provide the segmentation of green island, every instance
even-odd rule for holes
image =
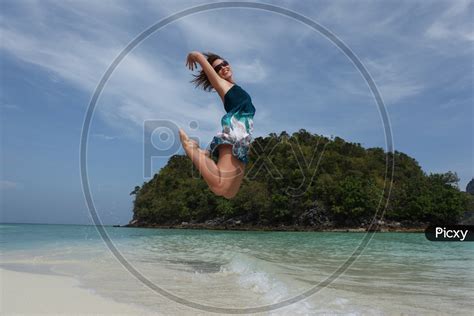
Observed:
[[[284,131],[279,135],[272,133],[265,137],[255,138],[250,150],[250,158],[240,192],[231,200],[215,196],[209,189],[190,159],[183,155],[173,155],[165,166],[149,181],[135,187],[130,194],[135,196],[133,207],[133,218],[126,227],[191,228],[246,230],[339,231],[420,231],[430,224],[472,224],[474,216],[474,193],[462,192],[458,187],[459,178],[455,172],[426,174],[415,159],[401,152],[387,153],[380,147],[364,149],[360,143],[349,143],[338,137],[334,139],[312,134],[303,129],[290,135]],[[393,169],[393,183],[390,175]],[[389,190],[390,196],[386,205]]]

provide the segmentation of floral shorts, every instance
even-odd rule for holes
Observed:
[[[214,136],[207,149],[211,154],[211,156],[219,157],[217,147],[222,144],[228,144],[232,145],[232,154],[241,161],[246,164],[248,163],[248,154],[252,140],[253,126],[253,116],[247,115],[240,115],[240,113],[228,113],[222,118],[221,123],[223,128],[221,132]]]

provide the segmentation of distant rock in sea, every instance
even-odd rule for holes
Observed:
[[[466,188],[466,192],[472,194],[470,195],[474,195],[474,178],[472,178],[470,182],[467,184]]]

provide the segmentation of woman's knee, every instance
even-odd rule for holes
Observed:
[[[227,190],[224,186],[219,184],[220,185],[210,185],[209,188],[210,188],[212,192],[216,193],[215,194],[220,196],[225,194]]]
[[[226,192],[223,196],[222,194],[222,196],[227,199],[231,199],[235,197],[237,193],[237,191],[233,190],[234,191],[229,190],[227,191]]]
[[[222,196],[228,199],[230,199],[236,196],[239,190],[242,180],[240,176],[239,179],[235,179],[231,181],[224,182],[218,185],[210,186],[211,191],[215,194],[219,196]]]
[[[230,186],[220,184],[222,185],[218,185],[210,186],[210,190],[216,195],[224,197],[228,199],[233,198],[236,194],[231,190]]]

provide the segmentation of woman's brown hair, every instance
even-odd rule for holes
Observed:
[[[212,85],[207,76],[203,70],[201,70],[198,75],[193,75],[195,78],[191,81],[190,82],[195,84],[196,89],[197,88],[201,86],[203,90],[211,92],[214,89]],[[207,60],[211,66],[214,61],[218,59],[224,59],[220,57],[220,56],[210,52],[206,52],[208,53],[203,53],[207,58]]]

